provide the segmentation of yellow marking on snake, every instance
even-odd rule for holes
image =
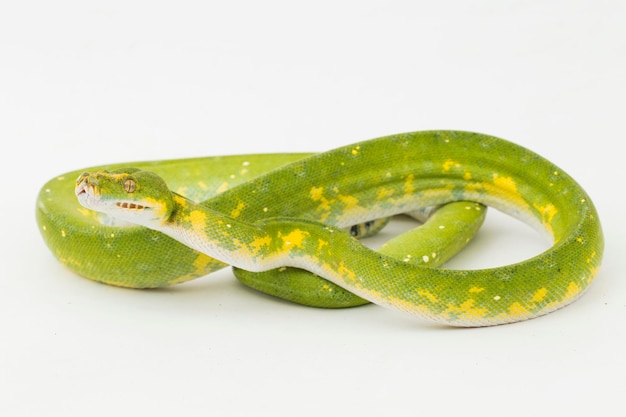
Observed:
[[[413,194],[415,191],[415,187],[413,183],[415,179],[415,175],[411,173],[412,174],[409,174],[404,182],[403,187],[403,189],[405,196],[409,196]]]
[[[337,272],[343,279],[354,282],[357,278],[356,274],[352,270],[347,267],[343,261],[341,261],[338,268],[337,267]]]
[[[530,312],[518,302],[516,301],[509,306],[508,310],[511,316],[514,317],[523,317],[527,316],[531,313]]]
[[[320,201],[323,197],[323,187],[317,187],[313,186],[310,191],[309,193],[313,201]]]
[[[581,287],[577,284],[574,282],[570,282],[567,288],[567,293],[566,291],[565,298],[567,299],[571,299],[576,297],[581,291]]]
[[[232,210],[231,214],[231,218],[232,217],[236,218],[239,217],[242,211],[245,207],[245,203],[243,202],[239,202],[236,208]]]
[[[179,205],[183,207],[186,207],[187,203],[187,200],[184,198],[178,195],[174,195],[173,198],[175,202]]]
[[[531,303],[535,303],[543,301],[548,291],[546,288],[540,288],[534,293],[532,298],[530,300]]]
[[[202,212],[198,210],[194,210],[189,213],[189,220],[191,223],[192,228],[196,231],[201,231],[202,229],[203,231],[206,226],[207,216]]]
[[[430,292],[429,290],[421,289],[422,290],[418,290],[418,294],[421,296],[428,298],[432,303],[438,303],[439,301],[436,295]]]
[[[376,199],[378,201],[383,201],[388,199],[394,195],[395,191],[395,190],[392,189],[382,188],[378,191]]]
[[[351,211],[355,209],[359,206],[359,200],[356,198],[352,196],[346,195],[339,195],[337,198],[345,204],[345,206],[344,210],[349,211]]]
[[[297,229],[292,231],[288,234],[283,236],[284,235],[279,235],[283,240],[283,249],[289,249],[289,247],[293,247],[302,248],[304,239],[309,235],[307,232],[303,232],[302,230]]]
[[[540,213],[544,227],[548,230],[551,235],[554,235],[553,231],[552,222],[555,216],[558,212],[558,210],[553,204],[549,203],[545,205],[533,204],[533,207]]]
[[[505,194],[505,198],[512,200],[517,201],[519,205],[527,206],[527,202],[525,200],[521,195],[518,190],[517,185],[514,179],[510,177],[501,176],[497,174],[493,174],[493,181],[494,185],[499,188],[498,192]]]
[[[260,252],[262,248],[266,248],[269,247],[272,241],[271,237],[267,236],[261,236],[263,237],[258,237],[256,238],[249,244],[255,253],[259,253]]]
[[[487,308],[475,307],[476,302],[474,298],[470,298],[465,301],[458,306],[451,303],[449,304],[447,310],[443,313],[448,314],[453,313],[459,316],[460,319],[468,320],[472,320],[479,319],[485,316],[488,312]]]
[[[454,166],[454,168],[458,168],[460,167],[460,163],[450,159],[447,159],[443,165],[443,169],[445,172],[450,171]]]

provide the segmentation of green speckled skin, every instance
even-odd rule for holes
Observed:
[[[359,143],[301,159],[249,180],[200,204],[184,197],[185,177],[179,169],[168,178],[168,172],[156,163],[153,167],[177,193],[169,197],[150,198],[153,185],[136,172],[117,176],[113,182],[133,178],[138,188],[130,194],[121,189],[100,194],[106,180],[102,173],[89,174],[78,186],[88,186],[99,202],[85,205],[133,221],[135,214],[119,209],[103,209],[100,203],[120,200],[151,206],[172,199],[155,210],[164,214],[161,219],[142,223],[205,253],[189,252],[183,261],[193,266],[185,269],[163,254],[175,250],[176,244],[162,234],[136,227],[110,229],[102,225],[101,215],[67,202],[54,206],[58,200],[66,201],[53,180],[42,189],[38,204],[38,217],[42,233],[54,253],[67,265],[85,276],[112,284],[139,287],[166,285],[199,276],[227,264],[256,272],[288,265],[309,270],[369,301],[450,325],[471,326],[500,324],[522,320],[548,313],[573,301],[590,285],[600,266],[603,242],[599,219],[590,198],[574,180],[550,162],[528,150],[504,140],[481,134],[452,131],[434,131],[401,134]],[[546,231],[554,238],[554,245],[544,253],[520,263],[486,270],[459,271],[433,268],[403,259],[401,245],[390,251],[389,256],[369,250],[343,230],[336,228],[413,210],[458,201],[469,201],[493,206]],[[251,159],[233,168],[233,181],[248,174],[261,159]],[[122,270],[134,263],[135,273],[110,273],[116,266]],[[118,264],[101,263],[95,259],[108,250],[108,258]],[[421,256],[424,261],[435,257],[432,250]],[[430,233],[448,234],[437,226]],[[189,169],[199,169],[197,162],[189,162]],[[136,167],[150,170],[149,164]],[[199,201],[204,196],[188,196]]]
[[[380,253],[413,264],[434,267],[439,266],[459,252],[477,233],[484,220],[486,212],[483,205],[464,202],[454,202],[445,205],[435,211],[422,225],[393,238],[376,250]],[[246,285],[268,294],[304,305],[327,308],[337,308],[358,306],[370,302],[329,281],[321,279],[303,269],[287,267],[263,272],[252,272],[237,268],[233,268],[236,277]],[[447,233],[441,233],[443,227]]]

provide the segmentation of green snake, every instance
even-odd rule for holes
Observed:
[[[568,174],[542,157],[514,143],[488,135],[456,131],[424,131],[389,136],[353,144],[318,154],[278,154],[233,156],[119,164],[72,172],[54,178],[43,186],[37,200],[37,219],[43,238],[59,261],[82,276],[109,284],[137,288],[158,287],[188,281],[228,265],[234,266],[237,277],[248,285],[277,296],[312,305],[338,307],[369,302],[454,326],[485,326],[519,321],[547,314],[574,301],[590,286],[600,266],[604,240],[597,212],[589,196]],[[437,267],[461,248],[477,230],[484,216],[484,206],[491,206],[550,234],[554,244],[541,254],[516,264],[480,270],[454,270]],[[421,227],[400,236],[376,252],[352,236],[376,232],[389,216],[440,206]]]

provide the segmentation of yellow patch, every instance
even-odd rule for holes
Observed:
[[[475,300],[471,298],[456,307],[454,304],[448,304],[448,307],[445,313],[454,313],[458,314],[460,319],[475,319],[484,317],[489,311],[485,308],[475,307]]]
[[[191,223],[192,227],[195,231],[199,233],[203,233],[206,225],[206,215],[199,210],[195,210],[189,213],[189,220]]]
[[[337,272],[344,280],[348,280],[354,282],[356,279],[356,275],[353,271],[346,267],[343,261],[341,261],[341,262],[338,268],[337,267]]]
[[[438,303],[439,301],[437,297],[429,291],[427,290],[418,290],[418,295],[428,298],[432,303]]]
[[[309,193],[312,200],[320,203],[317,210],[323,212],[320,217],[320,221],[325,222],[331,213],[331,206],[329,200],[323,196],[323,191],[324,191],[323,187],[317,187],[313,186]]]
[[[406,195],[411,195],[414,193],[415,189],[413,182],[415,178],[414,174],[409,174],[406,179],[403,186],[403,190]]]
[[[322,198],[323,192],[323,187],[314,187],[316,186],[312,187],[309,193],[313,201],[318,201]]]
[[[573,298],[577,296],[581,291],[581,287],[577,284],[573,282],[570,282],[567,288],[567,292],[566,292],[564,300],[568,300]]]
[[[268,236],[267,236],[259,238],[255,238],[249,245],[255,252],[255,254],[259,252],[263,247],[268,247],[271,243],[272,239]]]
[[[239,217],[242,211],[245,207],[245,203],[243,202],[239,202],[236,208],[232,210],[231,215],[231,217],[235,218]]]
[[[526,210],[529,210],[528,204],[519,192],[516,183],[512,178],[500,176],[497,174],[493,174],[493,184],[487,183],[469,183],[465,188],[466,193],[486,193],[500,198],[507,201],[514,203],[516,207]]]
[[[487,188],[488,187],[484,184],[480,183],[470,183],[465,186],[465,192],[471,193],[474,192],[479,192],[479,193],[483,192],[485,188]]]
[[[187,205],[187,200],[182,197],[178,195],[174,194],[174,197],[173,197],[176,203],[181,206],[184,207]]]
[[[453,160],[450,159],[445,162],[444,161],[443,167],[442,165],[444,171],[446,172],[450,171],[451,168],[459,168],[460,166],[461,165],[457,162]]]
[[[534,303],[543,301],[547,293],[548,292],[546,288],[540,288],[540,289],[536,291],[530,301],[530,302]]]
[[[509,306],[509,314],[513,317],[519,317],[528,316],[530,313],[527,309],[522,306],[519,302],[515,302]]]
[[[496,186],[501,189],[505,192],[512,195],[520,196],[517,186],[515,182],[512,178],[499,176],[498,174],[494,174],[494,178],[493,181]]]
[[[446,199],[453,197],[452,191],[454,187],[453,183],[448,185],[444,185],[437,189],[428,189],[421,192],[422,199],[425,201],[430,201]],[[408,195],[403,198],[397,200],[397,204],[399,205],[405,202],[410,202],[412,198],[412,195]]]
[[[227,265],[215,259],[204,254],[199,254],[197,258],[193,262],[194,271],[190,273],[177,277],[170,281],[168,281],[168,285],[173,285],[185,282],[196,278],[214,271],[219,267]]]
[[[471,293],[479,293],[485,290],[485,288],[473,287],[469,289],[470,294]]]
[[[193,265],[195,269],[198,273],[207,273],[211,270],[207,270],[207,266],[211,265],[211,264],[215,263],[215,259],[204,254],[199,254],[199,256],[194,260]]]
[[[332,213],[334,207],[336,211],[338,209],[338,202],[340,202],[344,205],[343,210],[344,212],[349,213],[353,212],[359,208],[359,200],[353,196],[347,195],[338,195],[330,199],[323,196],[324,191],[323,187],[317,187],[313,186],[309,192],[310,198],[314,201],[320,203],[316,210],[320,213],[319,221],[325,222]],[[339,191],[336,187],[333,191],[337,192]]]
[[[574,282],[570,282],[567,287],[566,292],[561,300],[551,302],[545,306],[542,310],[547,312],[552,311],[557,308],[567,304],[572,301],[572,299],[578,296],[582,290],[582,287]]]
[[[303,244],[304,239],[308,236],[308,233],[298,229],[296,229],[286,235],[280,236],[283,240],[283,245],[284,249],[288,249],[290,247],[297,247],[301,248]]]
[[[537,204],[533,204],[533,206],[539,213],[541,217],[541,221],[548,231],[553,235],[552,221],[554,217],[558,212],[558,210],[553,204],[549,203],[544,206]]]
[[[382,188],[378,191],[376,199],[377,201],[386,200],[391,197],[394,193],[394,191],[395,190]]]
[[[345,210],[349,211],[354,209],[358,207],[359,200],[352,196],[343,195],[339,195],[341,196],[338,196],[339,200],[343,202],[345,205]]]

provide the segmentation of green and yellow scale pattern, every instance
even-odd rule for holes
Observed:
[[[600,265],[603,248],[601,225],[591,199],[571,177],[544,158],[518,145],[487,135],[453,131],[433,131],[393,135],[314,155],[253,155],[216,162],[222,172],[232,172],[220,185],[208,182],[217,165],[203,163],[203,159],[134,164],[138,168],[156,171],[176,193],[177,206],[175,223],[202,246],[219,247],[219,260],[191,249],[152,229],[106,225],[107,219],[78,205],[64,188],[71,173],[47,183],[40,193],[37,211],[41,232],[53,252],[64,264],[84,276],[107,283],[131,287],[154,287],[187,281],[229,264],[255,270],[291,265],[310,270],[367,300],[436,321],[465,326],[490,325],[522,320],[548,313],[573,301],[590,285]],[[451,255],[438,256],[439,248],[413,247],[406,241],[393,246],[386,255],[368,249],[339,227],[449,202],[461,202],[458,212],[479,213],[473,224],[482,222],[482,206],[470,202],[493,206],[549,233],[555,242],[549,250],[524,262],[485,270],[452,270],[432,268]],[[449,242],[461,227],[449,229],[436,221],[422,237],[426,240],[442,235]],[[254,286],[257,274],[237,270],[239,278]]]

